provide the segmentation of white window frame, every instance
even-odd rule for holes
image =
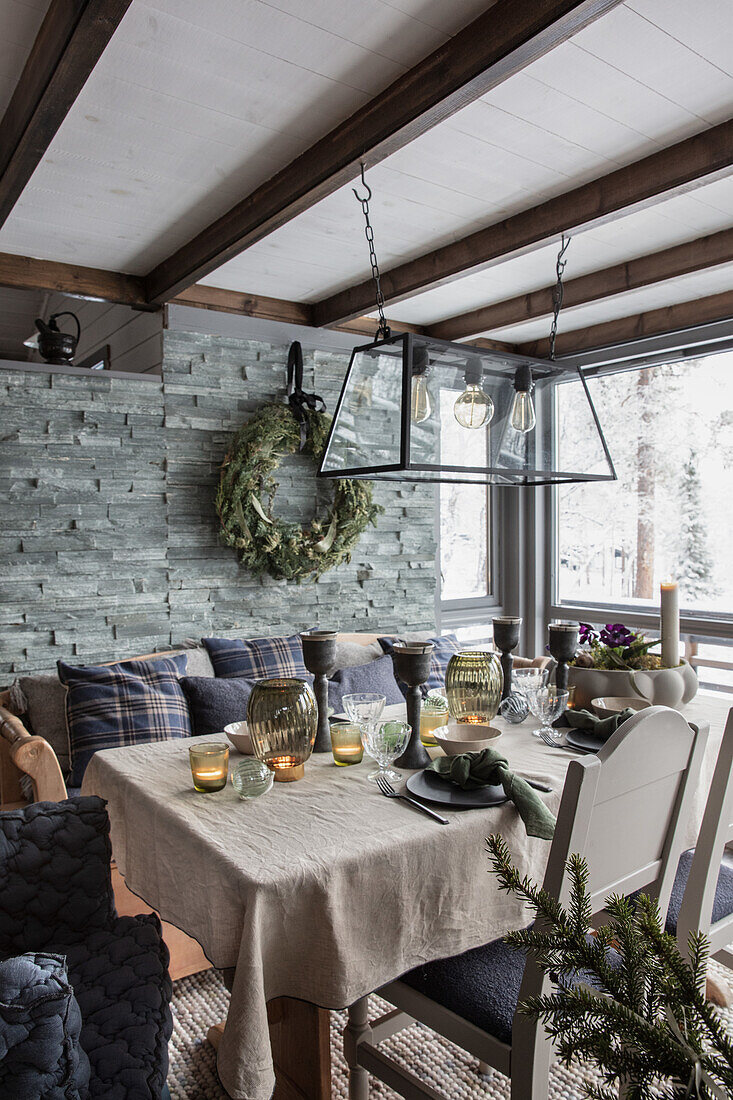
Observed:
[[[620,620],[631,626],[651,631],[659,627],[659,611],[645,605],[559,601],[557,563],[559,546],[558,529],[558,486],[551,486],[527,494],[526,509],[523,526],[519,533],[521,552],[517,557],[533,575],[533,584],[525,584],[521,613],[525,620],[526,646],[538,654],[544,650],[547,624],[557,618],[602,623]],[[584,368],[586,377],[612,370],[631,369],[699,357],[733,349],[733,320],[691,330],[565,358],[563,363]],[[697,643],[729,645],[733,647],[733,611],[724,613],[688,611],[683,608],[680,615],[681,635],[688,654],[700,668],[715,668],[716,664],[694,659],[694,647]],[[733,669],[733,651],[730,665]]]

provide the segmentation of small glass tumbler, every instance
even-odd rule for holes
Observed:
[[[252,758],[239,762],[233,769],[231,778],[232,784],[241,800],[250,801],[270,791],[274,783],[274,773],[260,760]]]
[[[333,723],[330,728],[330,733],[333,757],[335,764],[341,767],[361,763],[364,751],[361,736],[361,730],[358,724],[351,722],[349,723]]]
[[[208,793],[221,790],[226,786],[228,775],[229,748],[226,744],[209,742],[189,747],[189,755],[194,787],[198,793]]]
[[[362,725],[362,738],[365,751],[378,763],[378,769],[368,775],[368,779],[375,781],[380,775],[390,780],[401,780],[401,773],[391,768],[391,764],[404,752],[412,731],[410,724],[396,721],[374,722]]]
[[[420,739],[423,745],[429,747],[437,745],[434,734],[435,730],[447,724],[449,720],[449,714],[447,700],[439,695],[431,694],[423,701],[420,716]]]
[[[374,723],[378,721],[382,714],[386,700],[386,696],[376,693],[355,693],[344,695],[342,701],[347,714],[351,722],[361,725]]]
[[[553,685],[549,685],[532,692],[528,699],[529,706],[533,715],[540,720],[541,725],[539,729],[533,731],[533,736],[549,738],[560,743],[563,736],[563,732],[553,728],[552,723],[558,719],[565,711],[568,700],[568,692],[560,689]]]

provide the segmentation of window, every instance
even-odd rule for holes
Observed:
[[[490,547],[489,492],[487,486],[441,483],[439,488],[440,546],[440,578],[442,602],[486,600],[491,595],[491,556]],[[456,422],[453,409],[455,395],[448,391],[440,394],[441,440],[445,461],[465,462],[469,456],[477,466],[486,463],[488,430],[468,431]]]
[[[553,604],[634,606],[640,610],[657,606],[660,580],[669,576],[679,581],[682,609],[700,615],[733,617],[733,542],[731,520],[733,493],[733,413],[729,400],[733,363],[733,352],[724,352],[690,360],[632,369],[587,380],[617,470],[618,482],[562,486],[556,491]],[[564,440],[576,448],[582,435],[579,382],[558,386],[557,403],[560,449]]]

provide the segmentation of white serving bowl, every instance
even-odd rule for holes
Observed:
[[[455,756],[467,752],[477,752],[491,746],[494,741],[501,736],[501,730],[490,725],[461,723],[451,723],[431,731],[437,743],[448,756]]]
[[[249,733],[246,721],[238,721],[225,726],[224,731],[230,741],[237,751],[244,755],[252,755],[253,751],[250,733]]]
[[[606,696],[592,699],[591,704],[593,710],[599,718],[607,718],[619,713],[627,708],[636,711],[648,708],[651,704],[647,701],[638,697],[616,697]]]

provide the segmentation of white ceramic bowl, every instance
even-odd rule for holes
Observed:
[[[237,751],[244,755],[252,755],[253,751],[252,744],[246,721],[238,721],[225,726],[224,731],[230,741]]]
[[[592,709],[599,718],[607,718],[619,713],[627,708],[636,711],[648,708],[651,704],[645,700],[638,697],[613,697],[608,696],[595,698],[591,702]]]
[[[431,731],[437,743],[449,757],[468,752],[477,752],[489,747],[502,733],[498,728],[488,725],[478,725],[451,723]]]

